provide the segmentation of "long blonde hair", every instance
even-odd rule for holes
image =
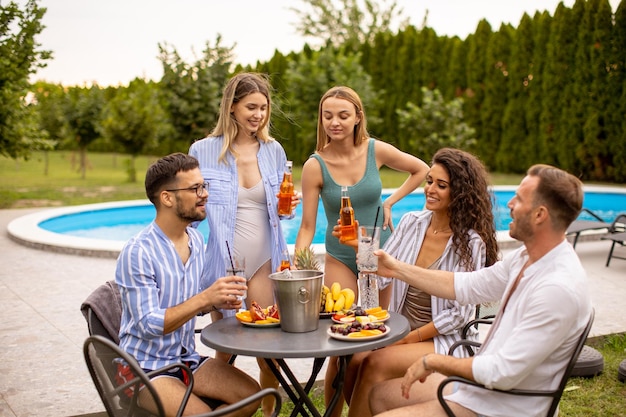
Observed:
[[[346,100],[354,105],[356,113],[360,118],[360,122],[355,125],[354,130],[354,145],[357,146],[369,138],[369,134],[367,131],[367,122],[365,112],[359,95],[351,88],[344,86],[335,86],[328,90],[322,97],[319,104],[318,115],[317,138],[316,151],[318,152],[322,150],[331,140],[326,133],[323,126],[322,106],[325,100],[329,98],[337,98]]]
[[[257,73],[244,72],[236,75],[231,78],[224,88],[220,106],[220,110],[218,120],[216,126],[209,136],[224,136],[224,142],[218,160],[222,162],[226,162],[226,154],[229,150],[236,158],[237,154],[232,147],[232,143],[238,134],[239,127],[234,117],[231,113],[232,105],[238,102],[250,94],[255,93],[262,93],[268,100],[267,114],[256,134],[256,138],[265,142],[273,140],[269,134],[269,123],[271,116],[271,97],[270,93],[271,87],[269,81],[263,74]]]

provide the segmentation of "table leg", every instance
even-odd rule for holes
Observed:
[[[344,356],[338,357],[339,364],[337,373],[333,381],[332,385],[334,390],[334,394],[329,403],[325,412],[324,417],[328,416],[334,408],[341,397],[345,378],[345,373],[347,369],[347,365],[352,357],[352,355],[348,355]]]
[[[275,359],[280,366],[279,370],[273,362],[272,359],[266,358],[268,365],[279,381],[281,385],[294,404],[294,409],[291,415],[293,417],[299,414],[305,417],[309,416],[304,407],[305,404],[310,413],[315,417],[321,417],[321,415],[308,395],[326,358],[315,358],[312,372],[306,385],[303,387],[283,359]],[[281,368],[291,384],[291,387],[282,375]]]

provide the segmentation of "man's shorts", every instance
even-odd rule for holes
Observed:
[[[180,367],[175,367],[165,372],[151,377],[150,380],[155,380],[164,377],[174,378],[178,379],[188,386],[190,381],[189,376],[186,370]],[[117,366],[116,381],[119,386],[135,378],[135,376],[129,366],[123,363],[118,363]],[[182,362],[189,367],[193,374],[203,364],[207,357],[201,357],[199,363],[192,368],[191,367],[192,363],[188,362]],[[130,387],[124,391],[128,397],[132,399],[133,393],[133,387]],[[147,373],[153,370],[141,368]],[[141,384],[139,390],[143,389],[145,385]]]

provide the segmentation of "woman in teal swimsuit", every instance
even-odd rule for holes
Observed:
[[[303,211],[301,224],[294,248],[299,249],[311,246],[315,232],[318,202],[321,196],[328,222],[325,241],[326,252],[324,269],[326,286],[338,281],[342,288],[350,288],[357,294],[357,276],[355,251],[352,247],[340,244],[337,238],[331,234],[339,216],[341,186],[347,186],[357,222],[362,225],[373,225],[378,210],[382,208],[382,225],[381,246],[393,229],[391,207],[402,198],[416,189],[423,181],[429,169],[428,165],[421,160],[396,148],[388,143],[370,138],[367,129],[366,117],[361,100],[357,93],[348,87],[341,86],[332,88],[322,96],[319,107],[316,153],[304,163],[302,174],[302,203]],[[382,185],[378,171],[384,165],[409,174],[408,179],[383,202],[381,198]],[[336,361],[331,360],[328,366],[325,381],[325,395],[328,402],[333,393],[332,383],[336,370]],[[390,290],[381,295],[381,305],[386,306],[390,297]],[[333,415],[341,415],[342,401],[335,409]]]

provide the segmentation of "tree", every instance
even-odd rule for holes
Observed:
[[[360,55],[336,52],[331,48],[324,48],[319,51],[311,51],[310,56],[302,55],[297,62],[292,62],[284,77],[287,90],[284,96],[275,99],[285,115],[297,126],[294,137],[282,142],[291,150],[289,157],[296,163],[304,162],[315,149],[319,100],[328,89],[337,85],[349,86],[359,94],[364,105],[369,128],[370,123],[375,125],[377,121],[375,116],[370,116],[369,109],[377,106],[377,92],[372,88],[371,77],[367,75],[360,63]]]
[[[136,173],[135,162],[136,156],[156,145],[160,134],[166,131],[165,122],[165,113],[159,102],[159,92],[157,87],[154,83],[136,78],[125,88],[121,87],[117,89],[115,96],[107,103],[103,111],[102,129],[105,137],[118,144],[131,156],[128,168],[128,182],[136,182]]]
[[[45,61],[51,58],[51,52],[38,49],[40,45],[34,39],[45,27],[40,22],[47,9],[38,7],[36,0],[29,0],[21,10],[16,2],[10,2],[5,6],[0,4],[0,154],[14,158],[22,156],[27,157],[33,149],[47,149],[50,145],[44,136],[38,134],[36,116],[29,105],[27,98],[29,84],[28,80],[29,75],[45,65]]]
[[[445,103],[441,94],[437,89],[433,90],[423,87],[422,92],[423,99],[421,107],[411,102],[407,103],[406,110],[398,110],[400,125],[409,136],[411,147],[408,152],[421,155],[423,160],[430,160],[437,150],[443,147],[450,147],[462,149],[469,149],[477,142],[474,138],[475,131],[463,121],[463,101],[460,97]]]
[[[80,159],[79,170],[82,179],[86,178],[87,160],[87,146],[99,138],[99,131],[101,119],[101,113],[104,106],[104,96],[103,91],[99,86],[95,85],[91,87],[70,87],[68,90],[68,99],[66,103],[65,116],[68,123],[69,133],[68,143],[72,148],[77,147],[80,152]]]
[[[221,38],[218,34],[214,48],[208,41],[201,57],[191,64],[184,61],[175,49],[166,44],[159,45],[160,54],[159,58],[162,62],[164,73],[160,85],[173,128],[173,137],[170,151],[179,150],[186,151],[191,143],[196,140],[205,137],[212,129],[216,122],[223,88],[230,75],[230,71],[233,64],[233,47],[221,47]]]
[[[304,36],[320,40],[322,45],[329,41],[334,47],[344,47],[348,50],[354,52],[359,51],[361,45],[371,43],[378,34],[384,32],[390,32],[392,24],[402,17],[403,10],[399,8],[395,0],[387,7],[387,0],[376,1],[370,0],[341,0],[340,5],[336,5],[337,1],[329,0],[306,0],[311,9],[306,11],[293,8],[289,8],[298,15],[300,20],[295,26],[297,31]],[[408,25],[408,19],[404,19],[399,24],[400,29]]]

